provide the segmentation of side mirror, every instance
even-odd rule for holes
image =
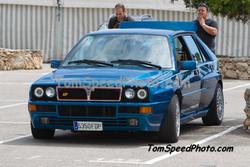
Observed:
[[[51,68],[56,69],[60,66],[62,61],[60,60],[51,60]]]
[[[196,61],[180,61],[178,64],[180,70],[195,70],[197,68],[196,63]]]

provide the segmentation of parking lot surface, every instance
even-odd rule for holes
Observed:
[[[29,117],[27,109],[27,104],[29,87],[31,83],[43,75],[52,71],[46,63],[42,70],[17,71],[0,71],[0,167],[13,166],[25,167],[34,166],[38,167],[43,166],[47,167],[64,166],[104,166],[108,167],[113,166],[172,166],[213,167],[218,167],[222,166],[231,167],[242,167],[249,166],[250,162],[250,135],[243,130],[242,123],[245,118],[244,110],[245,104],[243,97],[245,89],[250,86],[250,81],[228,80],[224,80],[225,112],[224,121],[221,126],[203,126],[201,119],[187,123],[181,127],[181,135],[178,143],[170,145],[173,146],[188,146],[192,144],[198,144],[201,146],[212,146],[216,148],[227,146],[233,146],[233,152],[194,152],[174,152],[170,154],[167,152],[159,152],[149,151],[149,144],[153,144],[156,146],[167,146],[167,144],[159,143],[155,134],[139,133],[121,133],[117,132],[107,133],[73,133],[70,131],[57,130],[54,139],[46,140],[36,140],[32,138],[29,123]]]

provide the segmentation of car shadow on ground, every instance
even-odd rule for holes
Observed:
[[[27,145],[42,146],[46,146],[71,147],[77,147],[81,146],[92,147],[94,146],[99,147],[120,147],[118,148],[125,147],[127,148],[132,147],[138,147],[148,145],[149,143],[160,144],[166,144],[168,143],[163,143],[158,140],[158,133],[134,132],[73,132],[69,131],[57,130],[54,139],[33,139],[33,136],[23,138],[9,142],[5,143],[5,145]],[[185,135],[187,135],[201,129],[206,128],[199,122],[191,122],[181,126],[181,135],[179,140],[186,139]]]

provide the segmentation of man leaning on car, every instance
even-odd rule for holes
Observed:
[[[197,29],[196,33],[210,49],[215,53],[215,38],[218,32],[218,25],[216,21],[212,19],[208,18],[208,6],[204,3],[200,3],[198,6],[198,17],[195,21],[197,24]]]
[[[115,16],[111,17],[108,24],[108,28],[111,29],[115,28],[119,28],[119,26],[120,22],[125,21],[134,21],[132,17],[126,15],[126,10],[124,5],[119,3],[115,5]]]

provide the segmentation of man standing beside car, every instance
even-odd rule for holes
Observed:
[[[195,21],[197,24],[197,29],[196,33],[210,49],[215,53],[215,38],[218,33],[218,25],[216,21],[212,19],[208,18],[208,6],[204,3],[200,3],[198,6],[198,17]]]
[[[119,28],[120,23],[123,21],[133,21],[135,20],[131,17],[126,15],[126,10],[124,5],[119,3],[115,5],[115,16],[111,17],[108,24],[108,28],[111,29],[115,28]]]

